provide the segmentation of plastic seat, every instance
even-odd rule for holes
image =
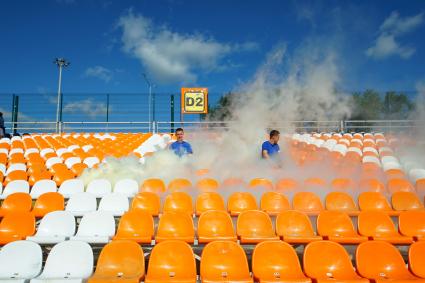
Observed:
[[[13,180],[15,181],[10,181],[6,186],[3,191],[1,198],[5,199],[8,196],[14,193],[28,193],[29,195],[29,184],[27,181],[23,180]]]
[[[298,190],[299,186],[298,182],[293,179],[287,178],[285,179],[280,179],[276,184],[276,191],[281,192],[289,192]]]
[[[104,196],[100,201],[98,209],[100,211],[107,211],[111,213],[115,216],[120,216],[124,214],[125,212],[129,210],[129,202],[128,197],[119,193],[111,193],[111,194]]]
[[[332,179],[331,186],[332,190],[335,191],[351,191],[355,189],[355,184],[353,180],[352,179],[342,178],[337,178],[333,180]]]
[[[219,188],[219,184],[217,180],[210,178],[206,178],[199,180],[196,184],[196,188],[201,191],[206,192],[211,192],[216,190]]]
[[[139,185],[138,185],[137,181],[136,181],[132,179],[121,179],[115,183],[114,190],[112,190],[116,193],[119,193],[124,195],[128,197],[132,197],[136,195],[139,189]]]
[[[273,190],[274,188],[273,182],[271,180],[263,178],[253,178],[249,183],[249,187],[253,189],[256,189]]]
[[[220,210],[225,211],[225,208],[224,201],[220,194],[213,192],[204,192],[197,197],[196,202],[196,215],[200,215],[204,212],[211,210]]]
[[[406,179],[394,178],[395,179],[390,179],[387,184],[387,188],[390,193],[401,192],[412,192],[415,190],[413,185],[407,180]]]
[[[256,200],[252,194],[245,192],[238,192],[231,194],[229,198],[228,197],[227,209],[230,214],[234,216],[239,214],[244,211],[251,210],[256,210],[258,209],[257,205]]]
[[[38,244],[30,241],[15,241],[4,246],[0,251],[0,281],[5,282],[10,282],[23,283],[36,276],[41,272],[42,264],[42,249]]]
[[[120,219],[116,235],[114,236],[113,240],[130,240],[135,241],[138,243],[145,243],[150,244],[154,236],[154,222],[152,216],[148,211],[142,210],[131,210],[133,211],[126,212]]]
[[[104,179],[96,179],[92,181],[87,185],[87,187],[86,192],[90,193],[97,197],[98,198],[100,198],[112,192],[112,186],[110,182],[108,180]]]
[[[325,282],[349,282],[368,283],[369,280],[361,277],[356,273],[350,259],[350,257],[346,250],[340,244],[330,241],[316,241],[318,242],[313,242],[307,245],[304,251],[303,262],[304,270],[307,276],[311,278],[316,282],[320,283]]]
[[[231,241],[215,241],[206,245],[203,250],[201,260],[200,274],[202,282],[208,283],[215,282],[234,282],[243,283],[254,282],[250,275],[248,265],[247,258],[242,247],[235,242]]]
[[[88,283],[120,282],[133,283],[131,282],[138,283],[145,277],[145,262],[143,250],[136,242],[123,240],[117,240],[105,245],[100,254],[94,275],[88,280]]]
[[[89,193],[78,193],[71,196],[67,203],[65,210],[70,212],[75,216],[80,217],[78,216],[83,216],[87,213],[88,213],[96,211],[97,207],[97,203],[96,198],[95,196]]]
[[[191,215],[193,214],[193,208],[192,199],[190,195],[184,192],[173,192],[167,196],[164,202],[163,209],[163,213],[170,212],[183,212],[187,213]]]
[[[166,191],[166,186],[164,182],[160,179],[152,178],[144,181],[141,187],[140,192],[146,192],[161,193]]]
[[[168,185],[168,191],[172,192],[185,191],[186,191],[192,188],[192,184],[189,180],[181,178],[179,178],[171,181]]]
[[[329,240],[343,244],[357,244],[368,240],[368,238],[364,236],[360,236],[355,229],[353,224],[349,216],[343,212],[335,211],[324,211],[319,214],[317,221],[317,226],[318,232],[324,239]]]
[[[188,213],[182,212],[165,212],[161,217],[158,226],[158,228],[155,240],[157,242],[161,242],[167,240],[179,240],[184,241],[188,243],[193,243],[195,234],[194,226],[192,217]]]
[[[411,245],[409,249],[409,254],[408,256],[410,269],[413,274],[421,278],[425,279],[425,241],[420,241],[422,242],[417,242]]]
[[[368,237],[374,240],[381,240],[386,241],[393,244],[409,244],[413,242],[412,237],[403,236],[397,231],[391,219],[388,215],[383,212],[377,211],[364,211],[359,214],[358,219],[358,229],[360,234]]]
[[[338,211],[346,213],[351,216],[354,216],[359,214],[360,212],[357,207],[353,199],[349,194],[342,192],[331,192],[326,195],[325,204],[326,209],[332,211]]]
[[[400,214],[399,219],[399,230],[401,234],[408,237],[412,237],[416,240],[425,240],[425,211],[405,211]]]
[[[320,213],[323,209],[323,206],[320,199],[316,194],[309,192],[299,192],[294,195],[293,200],[293,209],[307,214],[308,215],[316,215]]]
[[[15,193],[10,195],[4,200],[0,209],[0,217],[2,217],[8,214],[8,213],[17,212],[30,212],[30,211],[32,207],[32,201],[31,196],[27,193]]]
[[[308,177],[305,181],[304,179],[304,188],[308,189],[309,190],[315,190],[322,189],[326,188],[327,184],[327,183],[324,179],[317,177],[313,177],[309,178]]]
[[[412,281],[420,279],[409,272],[402,257],[397,248],[387,242],[381,241],[368,241],[359,245],[356,251],[356,256],[357,270],[361,276],[372,280],[377,283],[388,282],[400,283],[409,282],[425,282],[423,281]]]
[[[284,195],[277,192],[265,192],[267,193],[263,193],[260,202],[260,206],[261,210],[269,214],[270,215],[276,215],[283,211],[291,209],[290,204],[288,200]]]
[[[159,196],[155,193],[151,192],[140,192],[133,198],[131,206],[131,210],[144,210],[148,211],[151,215],[156,216],[159,214],[160,210],[160,200]]]
[[[82,241],[90,243],[108,243],[115,234],[115,221],[113,216],[111,213],[104,211],[95,211],[97,212],[86,213],[82,218],[78,228],[77,234],[69,239],[74,240]]]
[[[322,240],[322,237],[316,235],[311,222],[307,215],[301,212],[297,211],[284,211],[277,216],[276,223],[276,231],[277,235],[281,237],[286,242],[295,244],[299,244],[308,243],[314,241]]]
[[[151,253],[145,283],[165,283],[169,282],[190,283],[196,283],[196,265],[194,255],[191,247],[187,243],[176,240],[168,240],[160,243],[154,246]]]
[[[381,192],[381,193],[385,191],[385,187],[384,184],[377,179],[373,178],[369,179],[364,179],[359,182],[359,187],[360,191],[365,192]]]
[[[48,213],[53,211],[64,210],[64,197],[60,194],[56,192],[51,192],[49,193],[45,193],[40,196],[39,197],[36,201],[32,210],[33,215],[38,218],[44,216]]]
[[[71,179],[69,180],[65,180],[60,186],[58,190],[58,192],[64,196],[65,198],[69,198],[73,195],[84,192],[84,184],[82,180],[78,179]]]
[[[268,240],[278,240],[279,238],[275,233],[272,222],[268,214],[262,211],[254,210],[242,212],[238,217],[237,222],[237,234],[240,239],[241,243],[257,243]]]
[[[34,236],[27,237],[26,239],[42,244],[53,244],[61,242],[66,240],[70,237],[74,236],[75,232],[76,222],[74,217],[71,213],[64,211],[54,211],[45,215],[42,219]]]
[[[253,251],[252,260],[252,267],[254,278],[258,281],[264,283],[279,282],[310,283],[311,279],[306,277],[302,271],[298,257],[294,249],[287,243],[280,241],[267,241],[258,244]]]
[[[392,194],[391,200],[393,208],[398,211],[417,210],[424,210],[424,206],[419,199],[417,195],[411,192],[409,192],[399,191]]]
[[[79,241],[65,241],[54,246],[48,256],[42,273],[36,278],[30,281],[33,283],[41,283],[46,282],[53,283],[70,282],[81,283],[86,281],[92,275],[94,256],[91,247],[87,243]]]
[[[30,194],[33,199],[36,199],[41,195],[45,193],[52,192],[56,192],[57,190],[56,184],[54,181],[50,180],[39,180],[41,181],[37,181],[32,188]]]
[[[397,216],[401,213],[398,211],[394,211],[387,200],[384,195],[378,192],[364,192],[359,195],[358,201],[359,205],[361,211],[380,211],[385,213],[391,216]]]
[[[236,241],[237,239],[233,226],[232,220],[230,216],[226,211],[218,210],[210,210],[201,214],[201,215],[198,221],[198,227],[197,231],[199,243],[206,243],[218,240],[229,240]]]
[[[237,178],[228,178],[223,181],[221,186],[224,188],[242,189],[246,188],[246,183],[243,179]]]
[[[26,212],[14,212],[6,215],[2,220],[0,224],[0,244],[3,245],[15,241],[20,240],[24,240],[28,236],[32,236],[35,232],[35,220],[34,216],[30,213]]]

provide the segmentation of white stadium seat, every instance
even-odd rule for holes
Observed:
[[[125,212],[129,210],[129,202],[128,197],[122,194],[117,193],[113,193],[108,195],[107,195],[102,198],[99,204],[98,211],[107,211],[111,213],[115,216],[122,216]]]
[[[62,163],[62,159],[58,157],[52,157],[48,159],[45,163],[46,167],[49,169],[54,165],[60,163]]]
[[[89,168],[93,168],[95,165],[100,163],[100,160],[96,157],[89,157],[85,158],[83,163],[85,163]]]
[[[56,192],[57,190],[56,183],[52,180],[38,180],[33,186],[31,190],[30,194],[33,199],[36,199],[41,195],[45,193],[52,192]]]
[[[77,157],[71,157],[65,160],[65,164],[70,170],[72,166],[78,163],[81,163],[81,158]]]
[[[10,182],[9,182],[4,189],[4,190],[1,196],[0,197],[1,199],[5,199],[8,195],[19,192],[28,193],[29,193],[29,184],[27,181],[23,180],[14,180]]]
[[[75,216],[82,216],[88,213],[96,211],[97,205],[96,197],[93,195],[89,193],[83,193],[85,192],[81,193],[73,194],[69,199],[66,206],[65,211],[69,211],[71,213]]]
[[[123,194],[129,197],[131,197],[135,196],[138,192],[139,188],[139,184],[135,180],[131,179],[124,179],[117,181],[114,187],[114,192],[117,193]]]
[[[92,181],[87,185],[87,187],[86,192],[90,193],[97,197],[98,198],[100,198],[112,192],[112,186],[110,182],[108,180],[104,179],[96,179]]]
[[[76,236],[70,238],[70,240],[84,241],[90,243],[108,243],[115,234],[115,221],[113,216],[110,212],[102,211],[96,211],[84,215],[80,222]]]
[[[22,163],[14,163],[16,164],[11,164],[8,169],[7,168],[6,175],[7,175],[12,172],[15,171],[26,171],[27,169],[26,165]]]
[[[61,185],[59,188],[58,192],[64,196],[66,198],[68,198],[76,194],[85,192],[84,191],[84,184],[82,180],[78,179],[72,179],[68,180],[65,180]]]
[[[66,211],[54,211],[45,215],[42,219],[35,235],[25,238],[28,240],[36,242],[42,244],[53,244],[61,242],[66,240],[70,237],[75,235],[75,228],[76,224],[74,216],[70,212]]]

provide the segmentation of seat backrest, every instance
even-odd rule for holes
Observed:
[[[375,236],[376,237],[385,237],[397,235],[398,233],[391,219],[388,215],[383,212],[379,211],[362,211],[358,217],[358,227],[359,233],[365,236],[371,237]]]
[[[163,237],[171,239],[175,237],[193,237],[195,233],[194,228],[193,220],[191,216],[187,213],[183,212],[164,212],[159,221],[157,233],[157,237]]]
[[[40,196],[41,194],[49,192],[56,192],[57,190],[56,183],[52,180],[40,180],[36,182],[32,188],[30,193],[33,198],[36,198]]]
[[[210,178],[205,178],[198,181],[197,180],[196,187],[197,189],[204,192],[211,192],[216,190],[219,188],[219,184],[217,180]]]
[[[92,236],[96,235],[101,236],[113,236],[115,233],[115,221],[113,216],[110,212],[104,211],[96,211],[85,214],[82,218],[78,229],[77,236]]]
[[[112,194],[105,195],[100,201],[98,209],[100,211],[108,211],[113,212],[120,211],[124,212],[129,210],[129,201],[127,196],[119,193],[110,193]]]
[[[377,210],[382,211],[391,211],[392,209],[390,205],[384,195],[378,192],[364,192],[359,195],[358,201],[360,209],[363,211]]]
[[[296,210],[308,212],[313,211],[319,211],[323,210],[323,206],[319,197],[315,194],[311,192],[299,192],[294,195],[293,200],[293,209]]]
[[[64,198],[60,193],[54,192],[48,192],[50,193],[45,193],[39,196],[35,203],[32,211],[35,216],[37,217],[41,217],[45,215],[50,212],[60,210],[64,210]]]
[[[78,193],[71,196],[67,203],[66,210],[66,211],[77,212],[83,212],[81,213],[96,211],[97,205],[96,197],[93,195],[89,193]]]
[[[145,269],[145,263],[143,250],[136,242],[125,240],[116,240],[105,245],[100,254],[94,276],[104,277],[108,278],[109,277],[116,278],[137,277],[140,279],[144,277]]]
[[[348,194],[344,192],[331,192],[326,195],[325,204],[327,210],[338,211],[354,211],[358,210],[358,209],[352,197]]]
[[[193,208],[192,199],[190,195],[184,192],[173,192],[166,197],[163,207],[163,213],[176,211],[179,212],[184,212],[189,214],[193,214]]]
[[[330,241],[319,241],[315,242],[312,242],[307,245],[304,251],[303,262],[304,270],[308,277],[319,280],[322,279],[349,279],[358,278],[358,276],[355,272],[348,253],[340,244]]]
[[[120,219],[117,231],[117,236],[125,238],[127,235],[132,236],[136,234],[139,236],[152,238],[154,235],[154,221],[152,215],[148,211],[142,210],[131,210],[133,211],[126,212]]]
[[[309,189],[322,189],[326,188],[327,183],[326,182],[324,179],[317,177],[312,177],[304,180],[304,188]]]
[[[13,180],[8,183],[4,189],[3,194],[3,196],[7,197],[7,196],[11,194],[20,192],[23,193],[29,193],[29,184],[27,181],[23,180]]]
[[[276,221],[276,233],[280,236],[314,236],[314,230],[311,222],[307,215],[301,212],[291,210],[293,211],[285,211],[278,214]]]
[[[16,239],[23,238],[33,235],[35,232],[35,217],[31,213],[27,212],[11,212],[5,216],[2,220],[0,224],[0,235],[13,238],[18,238]]]
[[[282,212],[282,211],[291,209],[289,201],[284,195],[277,192],[265,192],[267,193],[263,193],[261,198],[260,205],[261,210],[262,210],[268,213],[274,214]]]
[[[192,184],[188,179],[178,178],[177,179],[173,179],[168,185],[168,189],[170,192],[185,191],[190,189],[191,187],[192,189]]]
[[[152,178],[150,179],[146,179],[143,183],[140,190],[142,192],[149,192],[158,193],[165,192],[166,190],[166,186],[163,180],[156,178]]]
[[[92,274],[94,257],[91,247],[88,243],[80,241],[65,241],[55,245],[50,252],[47,258],[42,275],[43,278],[79,278],[86,279]]]
[[[42,219],[37,229],[36,236],[65,236],[69,237],[74,235],[75,233],[76,222],[74,216],[70,212],[64,211],[52,211],[54,212],[47,213]]]
[[[249,187],[253,189],[257,188],[262,189],[268,190],[272,190],[274,189],[274,185],[272,181],[268,179],[264,178],[253,178],[249,183]]]
[[[263,281],[277,281],[280,279],[284,279],[288,278],[292,279],[297,278],[304,278],[304,275],[302,271],[298,257],[292,246],[287,243],[280,241],[266,241],[258,244],[254,249],[252,257],[252,269],[255,278]]]
[[[147,274],[146,281],[157,282],[184,281],[189,281],[196,282],[196,265],[194,255],[191,247],[185,242],[174,240],[168,240],[155,245],[151,252]]]
[[[133,196],[138,193],[139,187],[138,182],[132,179],[122,179],[118,181],[117,181],[114,186],[114,192],[123,194],[127,196]]]
[[[299,188],[299,185],[297,181],[293,179],[289,178],[283,178],[285,179],[280,179],[276,184],[276,191],[280,192],[295,191]]]
[[[412,210],[423,210],[424,206],[416,194],[412,192],[400,191],[393,193],[391,199],[392,205],[394,209],[399,211]]]
[[[420,239],[425,239],[425,211],[405,211],[400,214],[399,219],[399,229],[401,233],[402,234],[406,236],[413,237],[422,238]]]
[[[60,186],[58,192],[67,197],[75,194],[84,192],[84,184],[82,180],[78,179],[68,179],[70,180],[65,180]]]
[[[198,230],[197,230],[199,238],[204,237],[235,237],[235,233],[232,220],[230,216],[226,211],[218,210],[210,210],[201,214],[199,218],[198,225]]]
[[[232,214],[238,214],[243,211],[250,210],[254,210],[258,209],[256,201],[253,195],[249,193],[245,192],[235,192],[229,196],[228,201],[227,207],[228,211]]]
[[[357,234],[353,224],[349,216],[343,212],[335,211],[322,211],[319,215],[317,219],[317,227],[318,233],[322,236],[352,236]]]
[[[86,192],[91,193],[92,193],[95,195],[105,195],[111,193],[112,189],[112,186],[110,182],[106,179],[96,179],[92,181],[87,185],[87,187]]]
[[[409,262],[410,270],[417,276],[425,279],[425,241],[420,241],[412,244],[409,249]]]
[[[387,186],[388,190],[390,193],[401,192],[412,192],[414,191],[414,187],[408,180],[400,178],[394,178],[389,180],[388,181]]]
[[[342,178],[335,178],[337,179],[333,179],[331,183],[331,189],[334,191],[349,191],[354,189],[355,188],[355,184],[353,180],[352,179]]]
[[[250,276],[247,259],[244,251],[240,245],[232,241],[215,241],[206,245],[203,250],[201,260],[200,274],[202,280],[208,282],[208,281],[219,282],[244,280],[251,277]]]
[[[196,214],[199,215],[206,211],[213,210],[225,210],[224,200],[223,199],[220,194],[219,194],[215,192],[204,192],[199,195],[196,199]]]
[[[402,278],[406,276],[411,276],[400,253],[395,246],[383,241],[369,241],[360,244],[356,251],[356,261],[357,269],[361,276],[370,279],[393,279]]]
[[[133,210],[145,210],[149,212],[153,215],[155,216],[159,214],[160,210],[160,200],[159,195],[153,192],[140,192],[133,198],[131,206],[132,211]]]
[[[32,201],[31,196],[27,193],[14,193],[12,194],[7,196],[5,200],[3,202],[1,208],[2,214],[4,215],[10,212],[18,212],[16,211],[25,212],[29,212],[31,209],[32,205]]]
[[[272,222],[268,214],[262,211],[256,210],[251,210],[242,212],[238,217],[237,222],[237,234],[240,236],[244,236],[259,237],[264,236],[268,237],[276,235],[275,233]]]
[[[226,178],[222,183],[222,187],[232,188],[236,188],[241,189],[246,187],[246,183],[243,179],[239,178]]]
[[[3,247],[0,251],[0,280],[11,279],[30,279],[36,276],[40,273],[42,266],[42,249],[38,244],[31,241],[16,241],[8,244]]]

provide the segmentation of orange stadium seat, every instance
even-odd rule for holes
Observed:
[[[117,240],[111,242],[104,246],[97,261],[96,269],[94,274],[88,281],[88,283],[124,282],[132,283],[130,282],[138,283],[145,277],[145,263],[143,249],[134,241]]]
[[[161,206],[159,197],[156,193],[150,192],[140,192],[133,198],[131,206],[131,210],[144,210],[148,211],[151,215],[156,216],[160,213],[160,206]]]
[[[327,282],[337,282],[368,283],[369,280],[361,277],[357,274],[351,262],[350,257],[346,250],[340,244],[330,241],[316,241],[318,242],[313,242],[307,245],[304,251],[303,264],[306,275],[314,280],[314,282],[322,283]]]
[[[140,189],[141,192],[146,192],[161,193],[166,191],[166,186],[164,182],[160,179],[152,178],[144,181]]]
[[[329,240],[343,244],[357,244],[368,240],[368,238],[364,236],[360,236],[357,232],[349,216],[343,212],[335,211],[324,211],[319,214],[317,221],[317,229],[320,236],[324,237],[324,239]]]
[[[258,209],[257,205],[256,200],[252,194],[245,192],[238,192],[231,194],[229,198],[228,199],[227,209],[230,214],[234,216],[239,214],[244,211],[251,210],[256,210]]]
[[[304,188],[309,190],[326,189],[327,183],[324,179],[317,177],[310,177],[312,178],[307,178],[304,182]]]
[[[276,192],[265,192],[264,194],[263,192],[260,202],[260,206],[261,210],[271,215],[276,215],[281,212],[286,210],[290,210],[291,209],[290,204],[288,200],[283,194]]]
[[[400,214],[399,219],[399,230],[401,234],[408,237],[412,237],[416,240],[425,240],[425,211],[405,211]]]
[[[217,180],[210,178],[206,178],[199,180],[196,184],[196,188],[201,191],[206,192],[211,192],[216,190],[219,188],[219,184]]]
[[[198,196],[196,200],[196,215],[200,215],[204,212],[211,210],[221,210],[225,211],[225,206],[224,201],[220,194],[213,192],[205,192],[198,195]]]
[[[413,274],[425,280],[425,241],[421,241],[423,242],[417,242],[411,245],[409,249],[409,256],[408,254],[410,270]]]
[[[357,269],[360,275],[364,277],[372,280],[377,283],[390,282],[415,282],[418,278],[409,272],[401,255],[397,248],[389,243],[382,241],[368,241],[370,242],[365,242],[359,245],[356,251],[356,257]]]
[[[184,212],[189,214],[192,215],[194,210],[193,208],[192,199],[190,195],[184,192],[173,192],[167,196],[164,202],[163,209],[163,213],[170,212]]]
[[[387,188],[390,193],[401,192],[412,192],[414,191],[414,187],[408,180],[404,179],[394,178],[395,179],[390,179],[387,184]]]
[[[245,188],[246,184],[247,183],[243,180],[239,178],[227,178],[229,179],[225,179],[222,183],[222,187],[227,187],[238,188],[240,189]]]
[[[65,202],[64,203],[64,198],[60,193],[54,192],[48,192],[50,193],[45,193],[40,196],[36,201],[33,208],[32,213],[35,217],[39,218],[42,217],[48,213],[54,211],[60,210],[64,210]]]
[[[133,211],[126,212],[120,219],[116,235],[112,240],[132,240],[138,243],[145,243],[150,244],[154,237],[154,222],[152,216],[149,211],[143,210],[131,210]]]
[[[257,243],[268,240],[278,240],[279,238],[275,233],[272,222],[268,214],[262,211],[254,210],[242,212],[238,217],[237,222],[237,234],[240,239],[241,243]]]
[[[298,257],[294,249],[287,243],[280,241],[267,241],[258,244],[253,251],[252,260],[252,269],[255,280],[262,282],[267,282],[310,283],[311,279],[306,277],[302,271]]]
[[[185,191],[186,191],[192,188],[192,184],[189,180],[181,178],[179,178],[171,181],[168,185],[168,191],[172,192]]]
[[[24,240],[28,236],[34,235],[36,229],[35,224],[35,218],[31,213],[27,212],[12,212],[5,215],[0,224],[0,245],[3,245],[13,241]]]
[[[389,203],[384,195],[378,192],[364,192],[359,195],[358,201],[359,205],[361,211],[379,211],[387,213],[388,215],[395,216],[399,215],[401,213],[398,211],[393,211]]]
[[[276,191],[281,192],[290,192],[298,190],[299,186],[298,182],[293,179],[289,178],[283,178],[285,179],[280,179],[276,184]]]
[[[212,209],[201,214],[198,221],[198,228],[197,230],[199,243],[206,243],[218,240],[229,240],[236,241],[237,239],[233,226],[232,220],[229,214],[225,211],[220,210],[216,211]]]
[[[403,191],[399,191],[392,194],[391,200],[393,208],[398,211],[417,210],[424,210],[424,206],[421,202],[417,195],[415,193]]]
[[[346,213],[351,216],[353,216],[358,215],[360,211],[358,209],[352,197],[348,194],[344,192],[331,192],[326,195],[325,204],[326,209],[332,211],[338,211]]]
[[[359,182],[359,188],[361,192],[385,192],[385,188],[384,184],[377,179],[371,178],[367,179],[364,179]]]
[[[331,181],[331,189],[334,191],[350,191],[355,189],[355,184],[353,180],[352,179],[344,178],[337,178]]]
[[[296,244],[301,244],[321,240],[322,238],[314,233],[314,230],[311,222],[307,215],[301,212],[297,211],[286,211],[281,213],[277,216],[276,223],[276,231],[277,235],[281,237],[286,242]]]
[[[240,245],[232,241],[216,241],[208,244],[206,246],[203,250],[201,260],[200,274],[202,282],[209,283],[215,282],[219,283],[226,282],[232,282],[245,283],[254,282],[250,275],[247,259],[244,251]]]
[[[274,188],[274,186],[271,180],[263,178],[253,178],[249,183],[249,188],[256,189],[256,188],[268,190],[273,190]]]
[[[364,211],[359,214],[358,219],[358,230],[361,235],[366,236],[374,240],[381,240],[386,241],[393,244],[409,244],[413,242],[412,237],[403,236],[397,231],[391,219],[388,215],[383,212],[377,211]]]
[[[189,243],[193,243],[195,234],[193,221],[192,217],[188,213],[182,212],[165,212],[161,217],[159,222],[158,227],[157,233],[155,238],[156,242],[161,242],[167,240],[181,240]]]
[[[17,180],[22,180],[26,181],[28,179],[27,172],[25,171],[20,170],[16,170],[9,173],[6,177],[3,183],[4,186],[6,186],[9,182]]]
[[[293,209],[307,214],[310,215],[316,215],[320,213],[323,209],[323,206],[319,197],[315,194],[311,192],[299,192],[294,195],[292,202],[293,202]]]
[[[30,195],[26,193],[14,193],[8,196],[7,196],[5,200],[4,200],[0,209],[0,217],[3,217],[9,213],[18,212],[30,212],[32,207],[32,200]]]
[[[174,240],[168,240],[155,245],[151,252],[145,283],[165,283],[169,282],[190,283],[196,283],[196,265],[194,255],[191,247],[185,242]]]

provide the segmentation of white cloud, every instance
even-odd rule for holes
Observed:
[[[423,23],[424,19],[424,12],[410,17],[401,18],[398,12],[394,10],[389,17],[384,20],[379,29],[379,34],[371,47],[366,50],[366,55],[375,59],[383,59],[393,55],[397,55],[404,59],[408,59],[415,53],[415,49],[410,46],[402,46],[397,38],[413,30]]]
[[[83,114],[88,116],[92,118],[94,118],[99,115],[105,115],[107,110],[107,106],[105,103],[101,103],[97,102],[90,98],[88,98],[88,99],[76,101],[68,103],[66,103],[63,107],[63,113],[74,113]]]
[[[87,77],[92,77],[97,78],[106,82],[109,82],[113,77],[113,72],[110,70],[102,66],[101,66],[97,65],[99,66],[90,67],[86,69],[84,75]]]
[[[188,82],[196,82],[198,71],[207,72],[219,71],[224,66],[219,66],[223,58],[234,52],[247,51],[251,51],[259,47],[254,43],[232,44],[219,42],[212,38],[199,33],[193,34],[188,34],[178,33],[171,30],[166,26],[157,26],[149,19],[140,15],[135,15],[131,10],[119,19],[118,25],[122,30],[122,36],[123,50],[140,60],[143,66],[149,74],[159,83]]]

